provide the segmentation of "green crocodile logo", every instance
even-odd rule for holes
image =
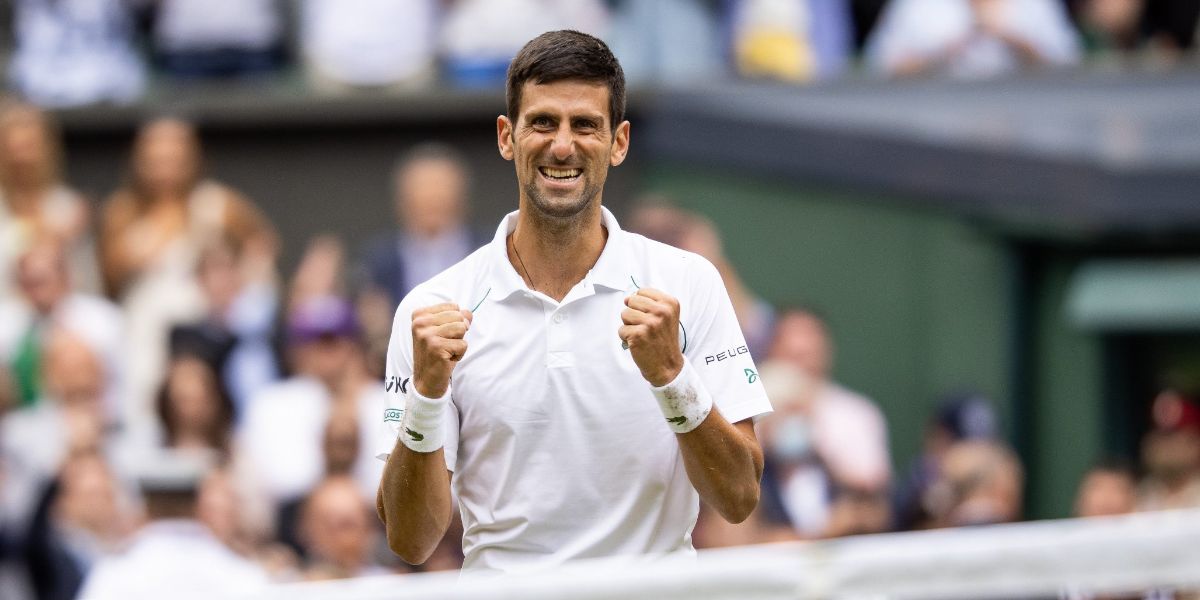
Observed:
[[[405,431],[411,438],[414,441],[419,442],[423,441],[425,437],[423,434],[416,432],[409,428],[406,428]]]
[[[678,425],[682,425],[687,421],[686,417],[681,415],[673,418],[667,418],[666,421],[673,424]]]

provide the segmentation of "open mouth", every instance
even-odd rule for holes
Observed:
[[[539,172],[545,177],[553,181],[566,182],[574,181],[582,175],[582,169],[576,168],[564,168],[540,167]]]

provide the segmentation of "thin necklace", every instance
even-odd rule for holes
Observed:
[[[511,240],[513,251],[524,273],[526,279],[528,279],[530,287],[535,290],[536,287],[529,272],[522,259],[518,251],[514,232]]]

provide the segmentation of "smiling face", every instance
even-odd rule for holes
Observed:
[[[497,119],[498,147],[503,158],[514,161],[521,193],[521,208],[555,220],[571,219],[589,209],[598,210],[608,168],[622,163],[628,150],[630,124],[626,120],[613,128],[609,116],[609,91],[606,84],[575,80],[561,80],[544,84],[527,81],[522,88],[520,111],[514,122],[504,115]]]

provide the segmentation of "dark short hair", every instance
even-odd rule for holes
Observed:
[[[578,80],[606,84],[609,90],[609,107],[610,127],[614,130],[625,118],[625,80],[623,71],[618,61],[604,42],[596,37],[573,30],[560,30],[543,33],[526,44],[513,59],[507,71],[507,109],[508,117],[515,120],[520,108],[522,87],[527,81],[542,84],[565,80]]]

